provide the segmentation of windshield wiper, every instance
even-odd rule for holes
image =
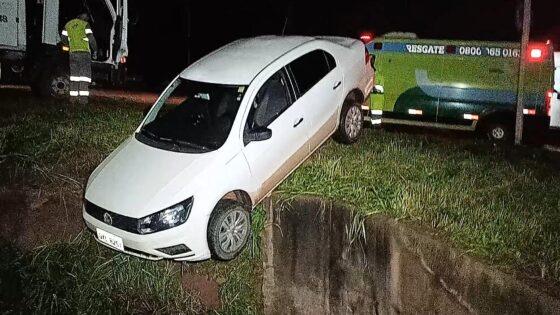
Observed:
[[[211,150],[206,146],[198,144],[183,140],[169,138],[161,137],[146,129],[147,128],[142,128],[140,132],[155,140],[160,141],[166,142],[177,146],[186,146],[200,150],[209,151]]]
[[[153,139],[157,140],[161,140],[161,138],[152,132],[148,131],[146,128],[142,128],[140,131],[140,133],[148,136]]]
[[[183,146],[188,146],[201,150],[209,151],[210,149],[207,147],[203,145],[198,144],[183,140],[180,140],[176,139],[175,142],[176,143]]]

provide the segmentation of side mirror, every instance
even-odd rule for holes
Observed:
[[[244,138],[246,144],[256,141],[262,141],[270,139],[272,136],[272,132],[269,128],[263,127],[261,127],[247,132]]]

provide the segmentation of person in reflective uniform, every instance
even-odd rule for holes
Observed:
[[[84,104],[88,102],[89,94],[89,86],[91,82],[91,58],[97,59],[97,45],[91,28],[89,24],[89,16],[84,13],[66,23],[62,32],[62,41],[64,45],[69,47],[70,88],[69,93],[71,99],[78,99],[80,103]]]

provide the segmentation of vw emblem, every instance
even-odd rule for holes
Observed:
[[[113,219],[111,215],[110,214],[106,212],[105,214],[104,212],[103,218],[104,222],[109,225],[112,225],[113,223]]]

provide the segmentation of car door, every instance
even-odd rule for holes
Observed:
[[[293,76],[299,97],[298,102],[305,103],[305,111],[310,120],[309,129],[309,143],[311,152],[316,148],[333,132],[336,127],[338,115],[338,109],[342,101],[343,80],[342,73],[336,65],[335,59],[328,53],[322,50],[314,50],[298,58],[290,63],[288,67]]]
[[[259,189],[253,199],[258,202],[277,186],[309,153],[309,149],[307,145],[308,133],[306,129],[310,122],[306,114],[304,104],[300,102],[295,102],[295,96],[285,67],[270,77],[259,89],[251,102],[251,107],[244,128],[244,154],[250,169],[252,178]],[[271,136],[268,140],[248,142],[248,133],[268,128],[271,132]]]

